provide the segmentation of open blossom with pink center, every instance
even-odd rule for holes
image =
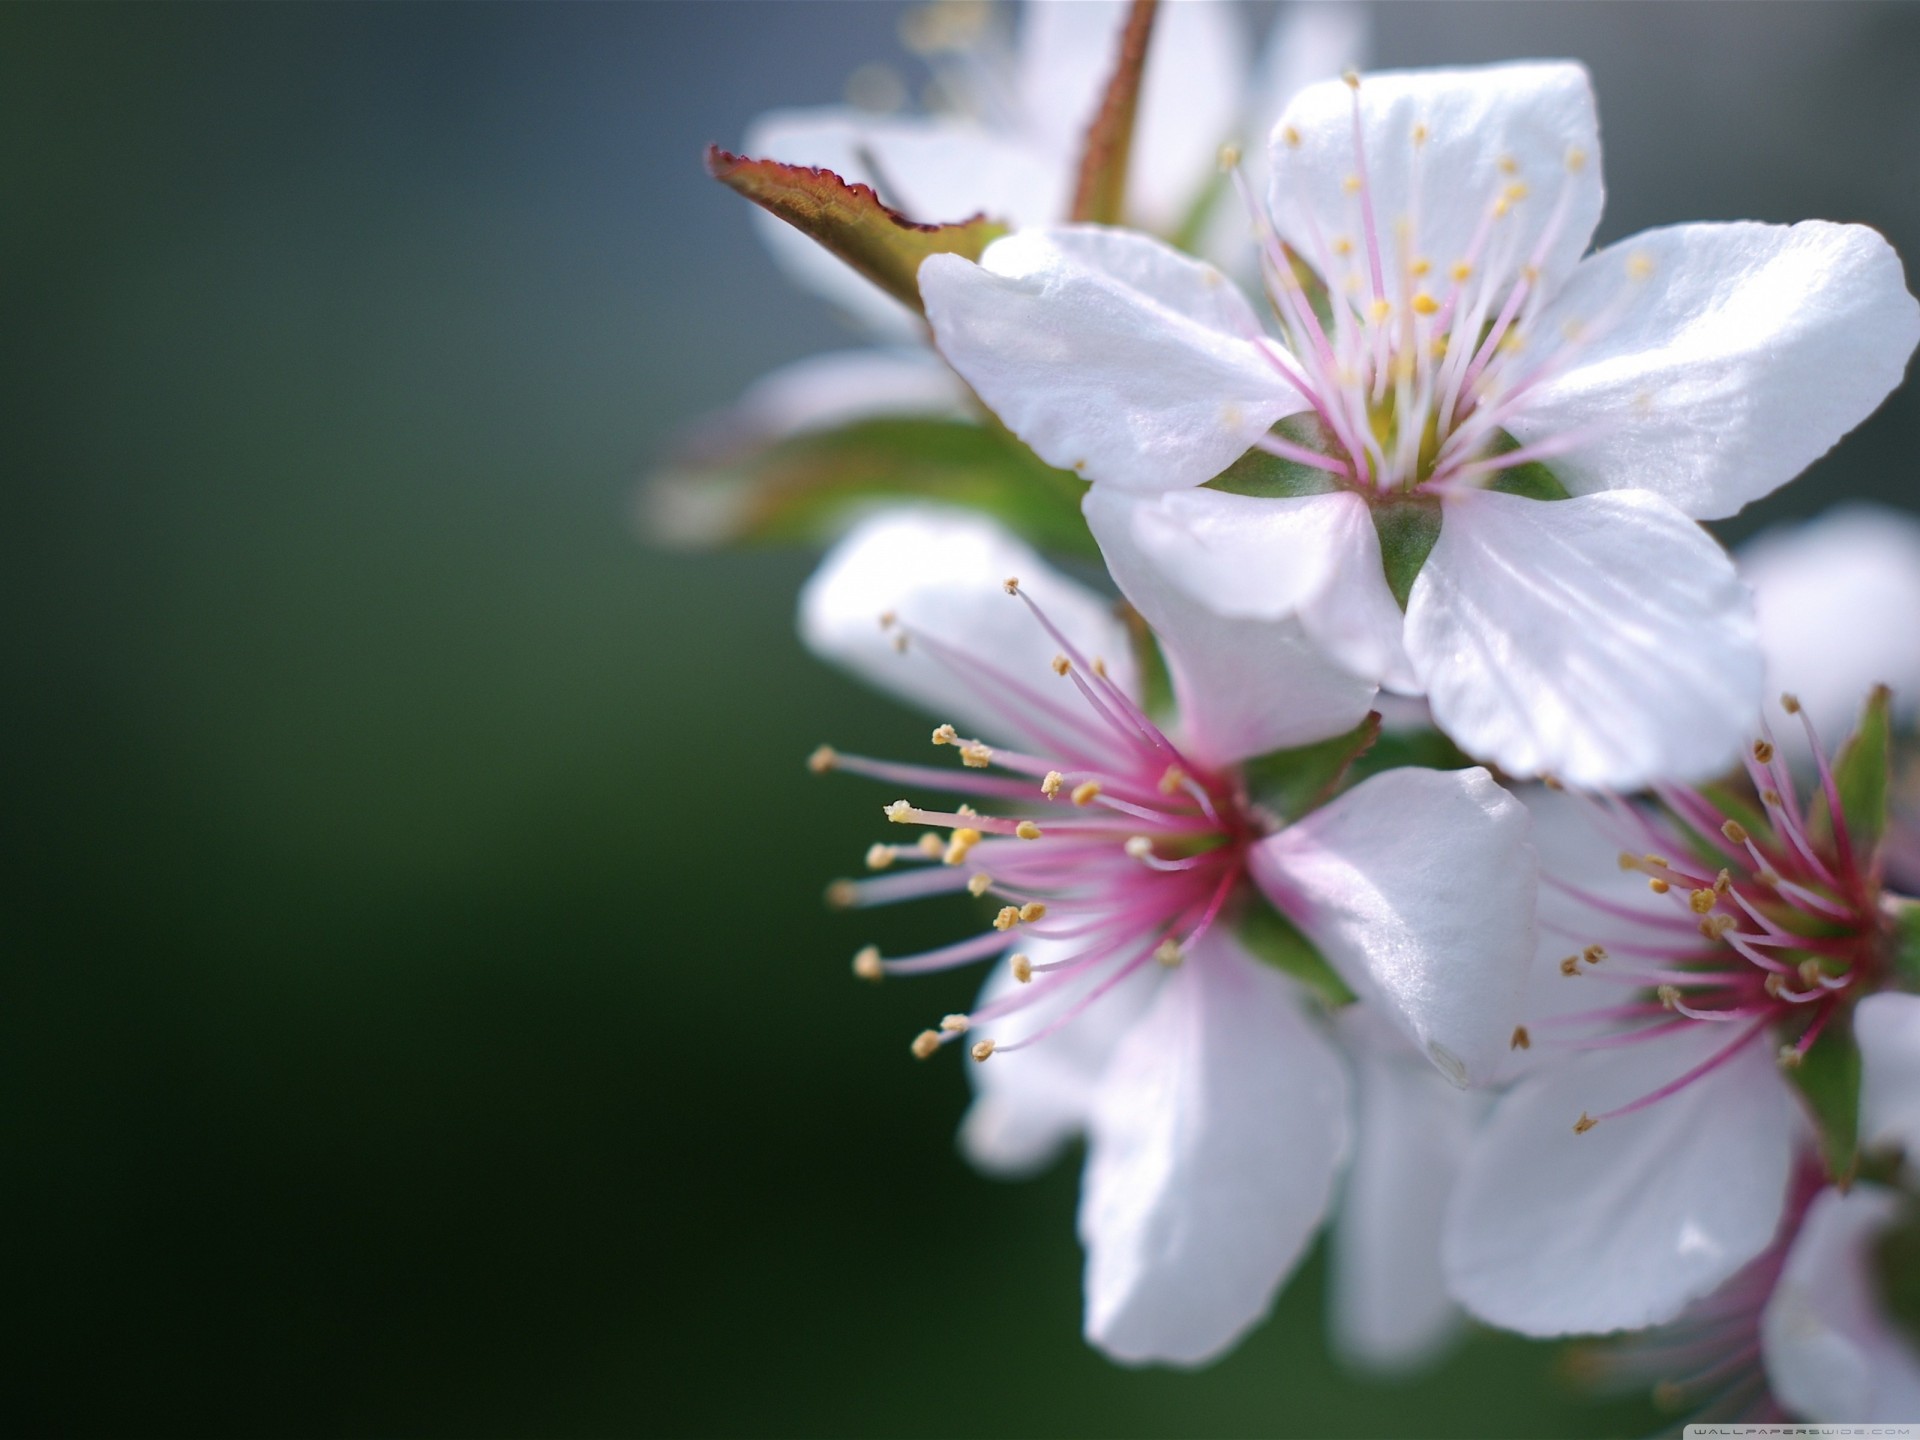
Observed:
[[[1518,775],[1556,774],[1575,784],[1629,788],[1655,778],[1709,775],[1732,760],[1761,691],[1750,601],[1725,554],[1694,522],[1728,516],[1790,479],[1869,414],[1900,380],[1920,327],[1897,257],[1875,231],[1848,225],[1700,224],[1650,231],[1583,258],[1602,208],[1597,120],[1586,71],[1561,62],[1381,75],[1308,87],[1273,131],[1266,277],[1277,337],[1223,274],[1144,235],[1077,225],[1032,229],[990,245],[979,263],[936,255],[919,272],[938,347],[990,407],[1045,460],[1093,480],[1085,512],[1104,550],[1131,549],[1198,605],[1247,622],[1293,621],[1354,671],[1429,700],[1436,723],[1462,746]]]
[[[1766,1247],[1780,1221],[1797,1137],[1810,1121],[1789,1078],[1829,1029],[1843,1042],[1861,998],[1892,984],[1897,900],[1884,889],[1881,851],[1850,824],[1831,769],[1809,723],[1805,726],[1820,779],[1803,802],[1777,745],[1763,737],[1747,753],[1751,792],[1661,786],[1658,805],[1548,793],[1531,798],[1542,855],[1541,944],[1526,1025],[1514,1036],[1527,1074],[1497,1105],[1474,1145],[1448,1221],[1444,1258],[1455,1296],[1484,1320],[1532,1335],[1599,1332],[1663,1323],[1725,1281]]]
[[[1262,1316],[1322,1219],[1351,1140],[1345,1068],[1301,987],[1244,947],[1237,930],[1263,889],[1406,1044],[1459,1084],[1491,1074],[1516,1014],[1531,949],[1533,866],[1525,811],[1482,772],[1385,771],[1287,826],[1250,799],[1238,760],[1342,732],[1362,717],[1371,692],[1303,646],[1293,654],[1291,707],[1249,708],[1228,669],[1170,662],[1193,722],[1171,732],[1144,711],[1124,628],[1100,602],[990,523],[944,511],[881,514],[854,531],[827,559],[802,596],[802,633],[819,652],[953,717],[932,738],[959,765],[938,769],[821,750],[814,765],[962,798],[952,807],[895,800],[886,819],[922,829],[908,843],[878,843],[867,857],[876,874],[832,887],[837,903],[858,907],[963,890],[990,902],[992,918],[977,934],[913,955],[861,951],[854,970],[872,980],[998,960],[975,1008],[923,1031],[911,1048],[924,1059],[952,1045],[971,1052],[978,1095],[962,1130],[967,1152],[986,1168],[1019,1173],[1045,1162],[1075,1133],[1089,1137],[1081,1210],[1089,1340],[1120,1360],[1197,1364],[1216,1356]]]

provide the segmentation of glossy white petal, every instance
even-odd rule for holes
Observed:
[[[1251,872],[1267,896],[1300,927],[1363,1000],[1382,1006],[1421,1051],[1457,1086],[1488,1080],[1505,1054],[1520,1011],[1533,948],[1536,866],[1527,811],[1480,769],[1445,772],[1407,768],[1378,774],[1252,849]]]
[[[1693,1025],[1675,1036],[1588,1054],[1523,1082],[1499,1103],[1473,1147],[1449,1212],[1443,1254],[1452,1292],[1471,1312],[1492,1324],[1536,1336],[1634,1329],[1665,1322],[1725,1281],[1771,1242],[1781,1213],[1791,1160],[1794,1105],[1765,1036],[1756,1037],[1720,1067],[1651,1106],[1576,1135],[1575,1122],[1630,1102],[1687,1072],[1734,1038],[1723,1026]]]
[[[1192,597],[1141,543],[1140,532],[1154,533],[1154,513],[1164,501],[1213,492],[1177,492],[1165,497],[1141,496],[1099,485],[1089,491],[1082,507],[1115,582],[1158,635],[1179,704],[1181,740],[1206,761],[1223,765],[1276,749],[1303,745],[1349,730],[1364,718],[1375,696],[1374,684],[1333,663],[1294,620],[1225,619]]]
[[[1122,981],[1073,1019],[1030,1048],[995,1054],[989,1063],[966,1066],[975,1094],[958,1134],[962,1152],[983,1171],[1010,1178],[1032,1174],[1053,1160],[1063,1146],[1087,1127],[1102,1076],[1121,1040],[1150,1003],[1164,971],[1155,964]],[[984,1027],[1002,1045],[1022,1040],[1056,1018],[1084,992],[1071,986]],[[978,1008],[1023,989],[1006,962],[999,963],[983,987]],[[1038,965],[1069,956],[1078,948],[1071,942],[1035,938],[1015,943]]]
[[[932,256],[919,271],[922,294],[939,349],[999,417],[1049,463],[1097,480],[1148,491],[1197,485],[1224,470],[1279,419],[1304,407],[1297,393],[1284,384],[1256,341],[1260,325],[1244,297],[1220,272],[1141,234],[1097,227],[1056,227],[1009,236],[988,247],[978,265],[955,256]]]
[[[1583,67],[1568,63],[1527,63],[1469,69],[1368,73],[1358,91],[1365,145],[1364,171],[1353,147],[1353,93],[1338,79],[1311,85],[1289,104],[1273,134],[1271,196],[1276,225],[1284,238],[1341,289],[1351,274],[1372,294],[1361,199],[1371,196],[1387,297],[1397,306],[1411,299],[1410,289],[1434,284],[1409,277],[1395,239],[1403,221],[1411,228],[1413,257],[1428,260],[1439,277],[1469,258],[1475,238],[1504,194],[1508,197],[1505,217],[1492,221],[1473,267],[1472,287],[1491,287],[1497,302],[1528,263],[1537,263],[1545,292],[1555,290],[1586,248],[1602,208],[1597,121],[1590,81]],[[1424,127],[1425,143],[1416,144],[1416,127]],[[1344,239],[1349,253],[1331,254]],[[1365,189],[1351,182],[1364,173]]]
[[[1386,1042],[1369,1033],[1382,1022],[1358,1005],[1341,1014],[1340,1034],[1350,1057],[1355,1093],[1354,1153],[1347,1174],[1332,1239],[1331,1314],[1333,1343],[1346,1361],[1365,1370],[1401,1374],[1434,1358],[1460,1330],[1461,1312],[1447,1293],[1439,1255],[1445,1208],[1485,1099],[1450,1086],[1391,1030]]]
[[[1130,225],[1171,234],[1216,173],[1218,149],[1231,135],[1241,107],[1248,44],[1238,6],[1182,3],[1160,6],[1143,76],[1129,172],[1126,218]],[[1052,156],[1064,175],[1075,176],[1088,130],[1117,64],[1120,38],[1130,7],[1125,0],[1044,0],[1024,8],[1020,41],[1020,85],[1026,124],[1037,148]],[[1048,219],[1065,219],[1064,206]]]
[[[882,627],[881,616],[892,613],[901,625],[964,652],[1025,686],[1046,684],[1057,647],[1021,602],[1005,593],[1002,582],[1016,575],[1059,627],[1087,654],[1104,658],[1116,682],[1131,690],[1134,683],[1130,646],[1107,601],[1047,565],[1031,548],[994,523],[962,511],[925,507],[901,507],[880,512],[856,527],[829,552],[801,592],[799,611],[800,637],[815,653],[933,716],[990,738],[1018,738],[990,684],[941,662],[927,645],[896,647],[896,631]]]
[[[1920,1357],[1882,1309],[1876,1290],[1871,1248],[1881,1230],[1898,1216],[1902,1205],[1896,1193],[1863,1184],[1846,1194],[1829,1189],[1816,1196],[1793,1244],[1762,1320],[1762,1345],[1771,1390],[1790,1411],[1810,1421],[1867,1424],[1912,1423],[1920,1413]]]
[[[1701,778],[1730,765],[1750,730],[1760,703],[1762,669],[1749,595],[1724,551],[1701,529],[1657,496],[1634,490],[1549,502],[1479,491],[1448,500],[1439,540],[1412,588],[1407,613],[1406,646],[1441,729],[1471,754],[1487,758],[1517,777],[1552,774],[1573,785],[1631,790],[1655,778]]]
[[[1130,1030],[1101,1084],[1081,1198],[1079,1229],[1086,1250],[1086,1334],[1091,1343],[1122,1362],[1198,1365],[1218,1356],[1264,1316],[1324,1215],[1347,1140],[1347,1085],[1337,1055],[1305,1018],[1291,984],[1223,938],[1212,938],[1164,981],[1149,1012]]]
[[[1045,223],[1063,212],[1066,175],[1016,137],[1000,135],[967,121],[879,116],[857,110],[826,107],[770,112],[758,118],[743,140],[743,152],[751,156],[831,169],[847,182],[872,185],[882,200],[918,221],[944,224],[984,213],[1013,225]],[[884,336],[905,339],[920,333],[913,314],[794,227],[755,207],[753,217],[771,254],[792,279]]]
[[[751,385],[725,415],[735,438],[763,443],[882,416],[928,416],[958,420],[970,416],[966,388],[937,356],[922,348],[877,347],[816,354],[773,370]]]
[[[1682,225],[1636,235],[1586,260],[1536,328],[1545,336],[1578,322],[1594,333],[1567,355],[1567,367],[1530,394],[1506,428],[1526,442],[1579,433],[1579,446],[1550,463],[1575,493],[1627,488],[1654,491],[1697,519],[1725,518],[1791,479],[1868,416],[1899,382],[1920,332],[1920,306],[1907,291],[1899,259],[1884,239],[1869,227],[1809,221],[1787,227],[1751,223]],[[1651,267],[1644,280],[1629,279],[1629,269]]]
[[[1889,1145],[1903,1148],[1910,1164],[1920,1170],[1920,996],[1887,992],[1866,997],[1855,1010],[1854,1029],[1863,1064],[1860,1123],[1861,1142],[1867,1146]]]
[[[1891,686],[1896,715],[1908,721],[1920,712],[1920,629],[1902,618],[1920,615],[1920,523],[1910,514],[1857,501],[1836,508],[1811,521],[1767,530],[1736,552],[1738,570],[1754,591],[1761,644],[1767,662],[1769,695],[1789,690],[1799,698],[1828,747],[1838,746],[1857,724],[1863,700],[1876,683]],[[1798,753],[1806,748],[1798,725],[1776,726],[1776,739]]]

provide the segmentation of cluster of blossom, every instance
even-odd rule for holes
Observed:
[[[1010,35],[998,11],[949,5],[915,13],[907,32],[937,81],[931,113],[793,112],[766,117],[714,172],[761,203],[775,256],[875,332],[875,347],[817,358],[770,377],[706,432],[706,450],[654,493],[662,526],[679,535],[838,534],[800,600],[800,633],[815,652],[928,712],[935,764],[816,750],[810,765],[889,786],[881,839],[828,898],[853,909],[964,891],[981,902],[979,931],[912,955],[857,954],[863,981],[990,964],[977,1004],[914,1037],[914,1057],[964,1051],[975,1088],[960,1144],[983,1169],[1026,1174],[1084,1137],[1085,1335],[1124,1363],[1205,1364],[1256,1325],[1331,1214],[1335,1344],[1359,1365],[1401,1369],[1438,1357],[1467,1317],[1530,1336],[1622,1336],[1584,1352],[1592,1374],[1648,1382],[1701,1416],[1920,1421],[1920,1365],[1900,1287],[1919,1237],[1920,959],[1919,524],[1856,506],[1730,557],[1703,528],[1794,479],[1900,384],[1920,323],[1897,256],[1861,225],[1683,224],[1587,253],[1602,207],[1600,138],[1589,75],[1572,62],[1358,75],[1364,12],[1295,5],[1256,64],[1234,9],[1147,3],[1029,5]],[[1101,560],[1119,604],[1041,556],[1041,547]]]

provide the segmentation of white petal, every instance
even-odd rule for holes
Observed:
[[[1846,1194],[1829,1189],[1814,1197],[1762,1319],[1761,1333],[1770,1389],[1790,1411],[1811,1421],[1862,1424],[1912,1423],[1920,1413],[1920,1358],[1880,1307],[1870,1248],[1881,1230],[1899,1216],[1901,1205],[1895,1193],[1863,1184]]]
[[[1452,1293],[1474,1314],[1494,1325],[1537,1336],[1633,1329],[1663,1323],[1722,1283],[1769,1244],[1781,1214],[1791,1159],[1794,1110],[1767,1039],[1758,1036],[1721,1066],[1651,1106],[1575,1134],[1576,1120],[1631,1102],[1687,1072],[1734,1038],[1721,1026],[1700,1024],[1668,1037],[1589,1054],[1523,1082],[1499,1103],[1472,1149],[1448,1216],[1443,1252]]]
[[[1529,192],[1493,224],[1474,269],[1473,286],[1490,286],[1499,300],[1537,253],[1541,289],[1550,294],[1573,269],[1599,219],[1602,203],[1597,122],[1590,81],[1583,67],[1568,63],[1529,63],[1470,69],[1369,73],[1358,91],[1365,143],[1365,168],[1389,300],[1399,305],[1413,298],[1407,288],[1433,283],[1413,280],[1400,260],[1397,234],[1403,219],[1412,226],[1412,258],[1426,259],[1440,277],[1462,261],[1496,202],[1518,184]],[[1348,183],[1362,173],[1353,142],[1353,95],[1341,81],[1325,81],[1303,90],[1282,115],[1271,146],[1273,212],[1280,234],[1338,286],[1353,274],[1371,294],[1360,191]],[[1343,259],[1327,252],[1343,238],[1352,248]],[[1415,144],[1416,126],[1425,126],[1425,143]]]
[[[1797,526],[1769,528],[1735,555],[1740,573],[1754,590],[1760,638],[1768,669],[1768,693],[1791,692],[1798,697],[1828,746],[1837,746],[1857,724],[1863,700],[1875,683],[1891,686],[1896,714],[1907,722],[1920,712],[1920,629],[1899,619],[1920,613],[1920,524],[1911,515],[1882,506],[1853,501]],[[1798,725],[1777,726],[1776,739],[1798,754],[1806,748]]]
[[[1010,1178],[1032,1174],[1053,1160],[1063,1146],[1087,1127],[1101,1077],[1123,1037],[1144,1012],[1165,972],[1157,964],[1137,971],[1045,1039],[1028,1048],[995,1054],[989,1063],[966,1066],[975,1094],[958,1135],[962,1151],[979,1169]],[[1053,1020],[1082,994],[1080,989],[1069,987],[994,1022],[982,1030],[1003,1045],[1018,1041]],[[997,965],[982,990],[979,1008],[1023,989],[1005,962]],[[1072,954],[1073,942],[1037,938],[1020,943],[1020,949],[1039,965]]]
[[[1101,598],[1045,563],[1032,549],[992,522],[966,512],[929,507],[900,507],[880,512],[856,527],[827,554],[800,596],[799,627],[802,639],[815,653],[940,719],[990,738],[1018,738],[1027,733],[989,685],[970,672],[954,672],[924,645],[899,649],[879,618],[892,613],[900,624],[972,656],[1025,686],[1046,684],[1056,646],[1022,603],[1004,593],[1003,581],[1016,576],[1066,635],[1090,655],[1104,658],[1115,681],[1131,691],[1135,685],[1131,652],[1124,628]]]
[[[1246,39],[1236,7],[1218,4],[1177,4],[1160,7],[1142,81],[1129,173],[1126,211],[1129,224],[1171,234],[1215,174],[1218,148],[1229,138],[1241,104]],[[1036,148],[1050,156],[1063,176],[1076,176],[1087,133],[1117,64],[1120,37],[1131,7],[1123,0],[1043,0],[1028,4],[1022,13],[1019,76],[1025,122]],[[1048,219],[1065,219],[1064,205]]]
[[[1920,996],[1886,993],[1866,997],[1855,1010],[1854,1028],[1863,1063],[1860,1132],[1862,1144],[1902,1146],[1911,1165],[1920,1168]]]
[[[1438,542],[1412,588],[1407,612],[1406,647],[1441,729],[1471,754],[1487,758],[1517,777],[1551,774],[1578,786],[1631,790],[1655,778],[1700,778],[1730,765],[1755,721],[1760,701],[1761,664],[1748,593],[1717,543],[1665,501],[1646,492],[1626,491],[1547,502],[1487,491],[1448,500]]]
[[[985,213],[1014,225],[1046,223],[1063,210],[1066,177],[1023,143],[968,122],[912,117],[882,117],[851,109],[823,108],[769,112],[755,120],[742,143],[746,155],[831,169],[847,182],[872,185],[882,200],[921,222],[946,223]],[[917,335],[919,324],[910,312],[800,231],[755,206],[755,221],[770,252],[791,278],[881,334],[904,339]]]
[[[1287,498],[1254,497],[1196,488],[1166,492],[1132,503],[1102,500],[1106,513],[1125,516],[1131,545],[1149,565],[1214,614],[1230,619],[1275,620],[1298,616],[1308,637],[1350,672],[1406,690],[1415,684],[1401,640],[1403,618],[1386,584],[1377,535],[1364,501],[1350,490]]]
[[[921,265],[921,290],[937,345],[995,413],[1047,462],[1093,479],[1149,491],[1197,485],[1224,470],[1279,419],[1304,407],[1255,343],[1260,327],[1244,297],[1220,272],[1143,235],[1097,227],[1059,227],[1009,236],[988,247],[979,266],[955,256],[934,256]]]
[[[1331,662],[1295,620],[1225,619],[1190,596],[1142,545],[1139,535],[1152,532],[1153,516],[1161,501],[1214,492],[1177,492],[1165,497],[1145,497],[1097,485],[1090,490],[1082,506],[1114,581],[1159,637],[1179,704],[1182,738],[1203,760],[1224,765],[1275,749],[1307,744],[1351,729],[1365,717],[1376,693],[1374,684]]]
[[[1684,225],[1638,234],[1586,260],[1538,326],[1546,332],[1578,320],[1598,332],[1572,353],[1569,368],[1532,393],[1507,427],[1525,442],[1582,432],[1578,447],[1550,463],[1575,493],[1624,488],[1652,490],[1698,519],[1727,517],[1791,479],[1870,414],[1900,381],[1920,331],[1920,306],[1907,292],[1899,258],[1877,231],[1811,220],[1790,227],[1753,223]],[[1636,283],[1628,268],[1650,264],[1650,275]]]
[[[1397,1050],[1359,1032],[1372,1017],[1357,1005],[1343,1012],[1341,1029],[1352,1063],[1356,1105],[1354,1149],[1332,1238],[1331,1329],[1336,1347],[1348,1362],[1369,1371],[1403,1373],[1433,1359],[1459,1330],[1460,1312],[1446,1291],[1440,1260],[1441,1228],[1447,1202],[1484,1101],[1482,1096],[1452,1088],[1394,1034]]]
[[[1418,1047],[1456,1086],[1484,1082],[1501,1062],[1518,1019],[1534,943],[1535,861],[1527,811],[1480,769],[1443,772],[1409,768],[1380,773],[1252,849],[1253,877],[1270,899],[1300,927],[1363,999],[1383,1006]]]
[[[929,350],[910,347],[877,347],[815,354],[772,371],[753,383],[725,414],[735,442],[747,437],[762,443],[881,416],[911,415],[958,419],[969,416],[967,391],[956,375]]]
[[[1122,1362],[1198,1365],[1218,1356],[1263,1316],[1320,1223],[1346,1143],[1346,1084],[1337,1055],[1304,1018],[1291,984],[1220,937],[1204,942],[1161,986],[1152,1008],[1128,1034],[1101,1085],[1082,1194],[1079,1227],[1086,1250],[1086,1332],[1090,1342]]]

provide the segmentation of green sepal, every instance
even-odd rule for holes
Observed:
[[[1271,752],[1244,762],[1242,770],[1249,798],[1282,822],[1290,823],[1330,800],[1352,766],[1373,747],[1380,735],[1380,713],[1371,711],[1355,729],[1310,745]]]
[[[1304,985],[1326,1005],[1337,1008],[1353,1003],[1357,997],[1320,953],[1285,916],[1261,898],[1247,904],[1236,920],[1236,936],[1250,953]]]
[[[1441,503],[1431,496],[1413,495],[1375,505],[1371,513],[1378,537],[1386,579],[1397,603],[1404,613],[1413,584],[1439,538],[1442,521]]]
[[[1531,461],[1493,472],[1487,486],[1489,490],[1545,501],[1571,499],[1570,493],[1549,467],[1538,461]],[[1488,449],[1488,455],[1495,457],[1521,448],[1521,442],[1504,430],[1499,430]]]
[[[1219,475],[1206,482],[1206,488],[1259,498],[1293,498],[1330,493],[1340,487],[1333,473],[1254,448],[1250,449]],[[1316,414],[1308,412],[1284,418],[1272,427],[1272,434],[1316,453],[1337,457],[1341,452],[1336,441]]]
[[[1904,987],[1910,990],[1920,990],[1920,901],[1896,896],[1883,896],[1882,907],[1890,912],[1895,969]]]
[[[1008,233],[1008,225],[980,214],[951,224],[921,223],[884,204],[870,185],[847,182],[832,170],[735,155],[715,145],[707,148],[706,169],[716,179],[809,236],[889,294],[918,313],[924,313],[917,280],[919,266],[930,255],[950,252],[975,261],[990,242]]]
[[[1826,1026],[1799,1064],[1784,1066],[1784,1073],[1803,1096],[1816,1122],[1824,1165],[1829,1179],[1843,1186],[1851,1183],[1858,1168],[1858,1129],[1862,1060],[1847,1017],[1838,1015]]]
[[[1834,779],[1849,836],[1857,853],[1863,857],[1877,849],[1889,823],[1889,794],[1892,763],[1891,746],[1890,691],[1884,686],[1876,686],[1867,699],[1858,727],[1840,751],[1833,765]]]
[[[1873,1244],[1873,1264],[1879,1300],[1886,1314],[1913,1344],[1920,1347],[1920,1212],[1909,1197],[1901,1217],[1878,1234]]]
[[[1092,558],[1099,554],[1079,510],[1085,484],[1072,474],[1048,467],[1006,430],[995,425],[932,417],[885,417],[794,437],[764,448],[713,462],[675,467],[653,478],[650,502],[657,539],[696,547],[747,542],[815,542],[831,537],[860,508],[884,501],[933,501],[969,508],[994,516],[1040,548]]]

